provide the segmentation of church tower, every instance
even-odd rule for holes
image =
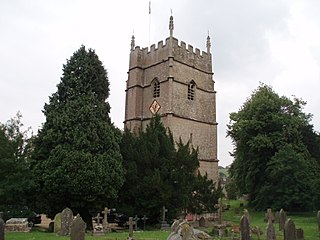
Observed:
[[[127,128],[134,132],[138,132],[140,128],[145,129],[154,113],[160,114],[163,125],[171,130],[175,141],[178,141],[180,137],[185,144],[188,140],[193,147],[199,149],[200,173],[203,174],[207,173],[209,178],[217,183],[218,177],[217,138],[216,105],[216,92],[214,88],[214,84],[212,68],[212,59],[210,51],[211,45],[209,35],[206,42],[207,51],[201,53],[197,47],[194,51],[193,46],[187,45],[182,40],[179,44],[177,39],[173,37],[173,18],[171,15],[169,24],[170,36],[164,41],[160,41],[157,46],[151,45],[150,49],[136,46],[134,36],[132,36],[129,67],[128,78],[126,88],[125,119],[124,123]]]

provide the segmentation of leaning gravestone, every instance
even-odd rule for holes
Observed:
[[[70,238],[70,240],[84,240],[85,238],[85,234],[86,224],[82,219],[78,213],[76,217],[73,221],[71,225]]]
[[[128,239],[131,240],[129,239],[133,239],[133,218],[131,217],[129,217],[129,235]]]
[[[249,225],[250,225],[251,221],[250,220],[250,215],[248,210],[246,209],[244,209],[243,212],[243,214],[247,217]]]
[[[277,238],[276,239],[276,234],[274,226],[271,220],[269,219],[266,229],[266,240],[276,240]]]
[[[249,221],[246,215],[243,215],[240,220],[240,232],[241,240],[249,240],[251,239],[250,232],[250,228]]]
[[[0,215],[0,240],[4,240],[5,239],[4,232],[5,228],[5,224],[2,218],[1,217]]]
[[[54,218],[54,232],[59,234],[59,233],[61,230],[61,213],[57,213]]]
[[[71,225],[73,221],[73,213],[70,208],[66,208],[62,211],[61,216],[61,229],[58,235],[65,236],[70,234]]]
[[[279,229],[280,231],[284,230],[285,225],[287,218],[286,212],[282,209],[281,208],[279,215]]]
[[[284,231],[284,240],[297,240],[296,234],[296,230],[294,222],[289,218],[286,222],[285,224]]]

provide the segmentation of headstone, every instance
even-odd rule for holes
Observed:
[[[138,231],[138,222],[140,219],[136,214],[135,217],[133,220],[134,220],[135,230],[136,231]]]
[[[270,219],[273,224],[274,220],[274,215],[271,208],[268,208],[267,211],[267,221],[268,223]]]
[[[243,213],[247,218],[250,226],[251,222],[250,215],[248,210],[246,209],[244,209],[243,212]]]
[[[297,240],[296,234],[296,230],[294,222],[289,218],[286,222],[285,224],[284,231],[284,240]]]
[[[162,209],[162,217],[161,226],[161,230],[165,230],[170,229],[170,227],[166,220],[166,212],[169,210],[164,207],[166,206],[163,206]]]
[[[276,234],[274,226],[272,222],[272,221],[269,220],[266,228],[266,240],[274,240],[278,239],[276,238]]]
[[[286,212],[282,209],[281,209],[279,213],[279,230],[282,231],[284,230],[285,225],[287,218]]]
[[[5,239],[4,232],[5,228],[5,224],[2,218],[2,216],[0,216],[0,240],[4,240]]]
[[[296,229],[296,232],[297,240],[304,240],[304,232],[302,228],[298,228],[300,229]]]
[[[223,203],[221,198],[219,198],[218,203],[217,205],[216,203],[214,207],[217,209],[218,209],[218,223],[221,224],[222,224],[223,218],[222,220],[222,215],[223,209],[225,206]]]
[[[73,213],[70,208],[66,208],[62,211],[61,216],[61,229],[58,235],[65,236],[70,234],[71,225],[73,221]]]
[[[145,214],[142,219],[143,221],[143,226],[144,224],[143,230],[145,231],[146,222],[148,219]]]
[[[61,230],[61,213],[57,213],[54,218],[54,231],[55,233],[59,233]]]
[[[128,239],[131,240],[129,239],[133,239],[133,218],[131,217],[129,217],[129,235]]]
[[[240,234],[241,240],[249,240],[251,239],[250,232],[250,228],[249,221],[246,215],[243,215],[240,220]]]
[[[318,226],[318,230],[320,233],[320,209],[317,213],[317,218]]]
[[[199,220],[199,227],[206,227],[206,221],[204,217],[201,217]]]
[[[82,219],[78,213],[76,217],[73,221],[71,225],[70,240],[84,240],[85,238],[85,234],[86,224]]]
[[[100,213],[98,213],[96,217],[96,224],[94,226],[93,231],[93,235],[96,236],[100,236],[104,235],[104,228],[102,224],[100,223],[100,219],[102,219],[102,217],[100,217]]]
[[[279,222],[279,211],[276,211],[275,214],[275,218],[274,222],[277,223]]]
[[[172,231],[170,235],[168,236],[167,240],[194,240],[198,239],[207,240],[212,240],[212,237],[208,234],[204,232],[197,229],[195,229],[191,226],[190,225],[187,220],[181,221],[183,220],[177,220],[173,223],[172,227]]]

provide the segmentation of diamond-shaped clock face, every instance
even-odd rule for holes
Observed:
[[[152,114],[156,114],[159,110],[161,107],[159,103],[155,100],[154,100],[150,106],[149,109]]]

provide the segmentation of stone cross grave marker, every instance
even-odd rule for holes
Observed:
[[[317,218],[318,226],[318,230],[320,233],[320,209],[317,213]]]
[[[61,213],[57,213],[54,218],[54,232],[59,234],[59,233],[61,230]]]
[[[143,229],[145,232],[146,221],[149,219],[145,216],[147,215],[144,215],[143,218],[141,218],[143,221],[143,227],[144,225]]]
[[[266,240],[274,240],[278,239],[276,238],[276,234],[275,229],[273,223],[270,219],[270,217],[266,228]]]
[[[282,231],[284,230],[285,224],[287,219],[287,215],[285,211],[282,209],[281,209],[279,213],[279,230]]]
[[[73,213],[71,209],[67,208],[66,208],[62,211],[61,216],[61,229],[58,235],[65,236],[70,234],[71,225],[73,220]]]
[[[136,214],[134,220],[133,218],[135,225],[135,231],[138,231],[138,228],[137,230],[138,226],[138,222],[140,219]]]
[[[129,217],[129,238],[127,239],[133,239],[133,218],[131,217]]]
[[[296,231],[295,225],[293,221],[289,218],[286,222],[285,224],[284,231],[284,240],[297,240]]]
[[[5,238],[5,233],[4,235],[5,230],[4,232],[5,228],[5,224],[3,219],[2,218],[2,213],[0,216],[0,240],[4,240]]]
[[[217,205],[216,203],[214,207],[217,209],[218,209],[218,223],[221,224],[222,224],[223,218],[222,220],[222,215],[223,209],[225,206],[223,203],[221,198],[219,198]]]
[[[240,220],[240,234],[241,240],[249,240],[251,239],[250,232],[250,228],[248,219],[246,215],[243,215]]]
[[[166,206],[163,206],[162,209],[162,222],[165,223],[166,223],[166,219],[165,221],[166,217],[166,212],[169,210],[164,207]]]
[[[104,230],[103,226],[100,222],[100,219],[102,219],[102,217],[100,217],[100,213],[98,213],[96,217],[96,225],[94,226],[93,233],[94,236],[99,236],[104,235]]]
[[[70,240],[84,240],[85,238],[85,234],[86,224],[82,219],[78,213],[76,217],[73,221],[71,225],[70,238]]]

